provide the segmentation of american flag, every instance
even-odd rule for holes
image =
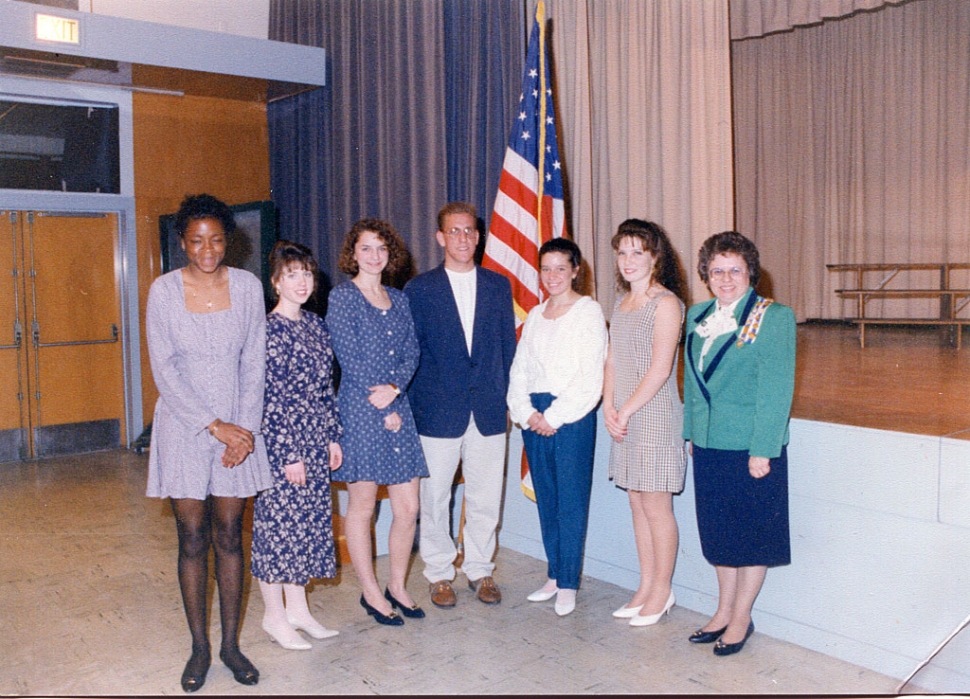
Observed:
[[[511,283],[516,315],[517,336],[529,311],[542,300],[538,271],[538,249],[549,238],[563,236],[565,232],[565,217],[562,175],[558,149],[549,64],[545,49],[544,3],[539,2],[534,26],[531,31],[517,117],[513,124],[487,238],[483,266],[507,276]]]
[[[513,124],[487,238],[483,266],[505,275],[511,282],[516,318],[516,332],[519,337],[528,312],[543,299],[540,285],[538,251],[543,243],[554,237],[562,237],[565,232],[564,194],[554,115],[550,70],[545,48],[544,3],[540,0],[529,41],[518,114]],[[524,450],[521,461],[521,487],[526,496],[535,501],[535,496]]]

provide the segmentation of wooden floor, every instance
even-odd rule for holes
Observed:
[[[866,349],[859,348],[858,328],[847,324],[810,322],[798,325],[797,336],[796,385],[792,416],[796,418],[926,435],[970,440],[970,348],[955,349],[938,328],[882,326],[867,328]]]

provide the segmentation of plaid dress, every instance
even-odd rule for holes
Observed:
[[[683,490],[686,472],[686,455],[682,438],[683,406],[679,396],[676,375],[676,356],[668,379],[650,401],[630,417],[627,434],[622,443],[612,442],[608,476],[617,486],[628,490],[677,493]],[[616,301],[610,324],[610,336],[614,365],[614,408],[619,409],[634,392],[651,364],[656,310],[660,299],[673,292],[665,291],[635,311],[625,312],[619,310],[621,298]],[[684,305],[678,300],[683,320]]]

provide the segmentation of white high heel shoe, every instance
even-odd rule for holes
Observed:
[[[614,618],[631,618],[638,615],[643,606],[641,605],[634,607],[628,607],[625,605],[611,613]]]
[[[290,624],[297,630],[302,630],[315,639],[321,640],[333,637],[339,635],[339,631],[329,629],[316,622],[312,626],[307,623],[302,623],[296,620],[287,617]]]
[[[675,597],[672,590],[662,611],[656,614],[645,616],[638,614],[630,619],[629,626],[648,626],[656,624],[664,615],[669,613],[670,609],[675,605]]]
[[[262,625],[263,630],[277,643],[283,648],[287,650],[308,650],[312,648],[312,645],[301,637],[291,626],[275,628],[264,621]]]

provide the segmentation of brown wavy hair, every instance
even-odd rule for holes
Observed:
[[[641,241],[642,249],[653,255],[655,260],[652,279],[670,290],[683,301],[687,303],[686,293],[687,287],[684,274],[676,254],[663,228],[656,223],[639,219],[627,219],[618,226],[617,232],[611,240],[611,246],[616,253],[623,238],[632,238]],[[625,292],[630,292],[630,284],[625,280],[617,267],[615,271],[618,288]]]
[[[709,280],[708,275],[710,261],[719,254],[737,254],[743,258],[748,268],[750,287],[757,287],[761,275],[759,253],[756,246],[752,241],[736,231],[726,231],[711,236],[702,245],[698,254],[698,263],[697,270],[703,282],[707,284]]]
[[[409,259],[409,254],[403,240],[390,223],[377,218],[366,218],[358,221],[354,224],[344,239],[338,262],[338,267],[340,271],[352,277],[358,275],[359,267],[354,257],[355,247],[362,233],[368,231],[376,234],[388,249],[388,262],[382,274],[385,279],[394,276],[408,265]]]
[[[314,273],[314,295],[319,285],[318,273],[319,269],[312,252],[309,248],[299,243],[280,239],[274,246],[269,256],[270,278],[273,293],[278,297],[279,295],[276,286],[283,274],[291,268],[304,269]]]

